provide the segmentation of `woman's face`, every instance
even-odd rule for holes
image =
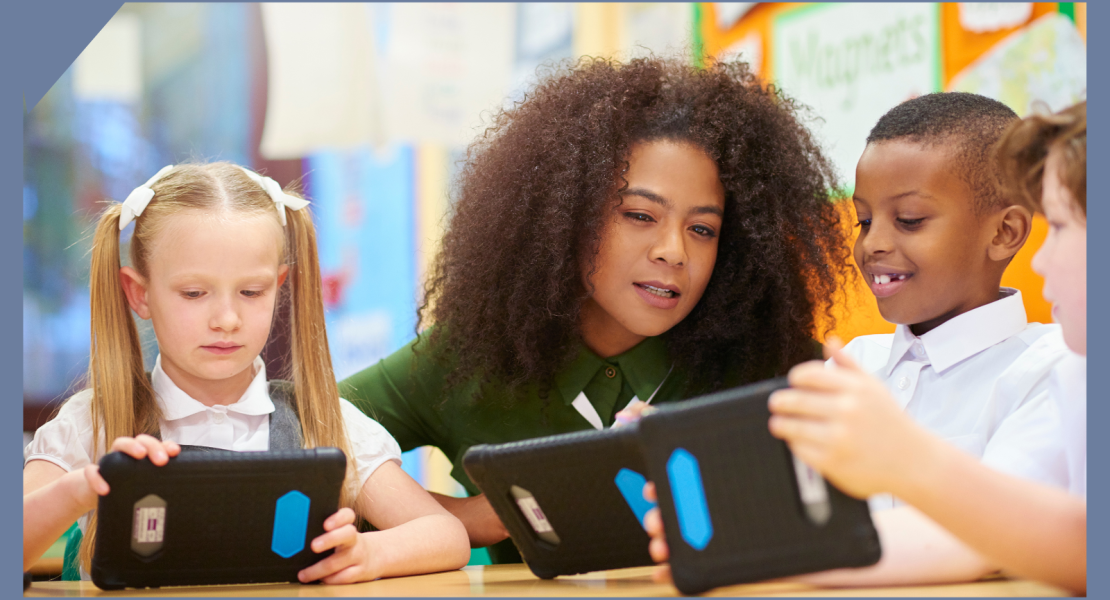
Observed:
[[[583,279],[592,293],[583,308],[582,329],[586,345],[602,356],[619,354],[647,337],[662,334],[684,319],[699,301],[714,270],[726,196],[715,163],[703,150],[686,142],[650,141],[635,144],[630,151],[626,190],[608,206],[609,217],[603,230],[594,273],[590,274],[588,264],[584,265]]]

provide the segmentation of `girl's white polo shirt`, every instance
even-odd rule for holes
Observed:
[[[152,386],[163,417],[159,422],[161,439],[189,445],[197,445],[236,451],[267,450],[269,446],[269,415],[276,409],[269,395],[265,366],[260,356],[254,362],[255,375],[243,396],[233,404],[208,407],[191,397],[177,386],[162,370],[159,356],[151,375]],[[92,442],[91,390],[83,390],[66,401],[55,418],[38,429],[32,441],[24,450],[25,464],[32,460],[47,460],[68,471],[79,469],[99,459]],[[401,463],[401,451],[396,441],[383,427],[360,411],[345,399],[340,399],[341,411],[353,455],[359,489],[379,466],[390,460]]]

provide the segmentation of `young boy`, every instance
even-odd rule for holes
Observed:
[[[999,102],[975,94],[943,93],[918,97],[892,108],[872,129],[857,167],[853,201],[861,230],[854,249],[855,262],[875,295],[883,318],[898,324],[895,334],[860,336],[843,350],[863,371],[882,380],[902,412],[927,430],[998,470],[1052,485],[1067,485],[1063,446],[1055,434],[1059,418],[1047,393],[1049,372],[1065,352],[1058,325],[1028,324],[1020,292],[999,286],[1004,270],[1030,234],[1031,212],[1001,192],[993,150],[1007,127],[1018,119],[1016,113]],[[869,568],[826,572],[804,577],[806,581],[826,585],[899,585],[974,580],[997,568],[920,512],[888,495],[870,499],[884,551],[881,563]],[[658,556],[666,554],[654,543]]]
[[[771,400],[773,434],[786,439],[794,452],[844,490],[860,497],[883,491],[893,492],[927,514],[998,565],[1017,574],[1054,583],[1085,595],[1086,589],[1086,108],[1083,102],[1056,115],[1034,115],[1013,126],[1001,144],[999,155],[1009,185],[1032,207],[1043,210],[1050,226],[1049,235],[1033,261],[1034,269],[1045,277],[1045,296],[1053,302],[1053,314],[1071,351],[1054,367],[1050,386],[1053,404],[1063,416],[1057,436],[1067,447],[1070,495],[1061,490],[1010,477],[986,467],[927,432],[900,413],[888,392],[834,344],[827,348],[837,366],[828,370],[816,362],[797,366],[789,375],[793,389],[777,393]]]
[[[903,410],[926,429],[1001,471],[1063,487],[1067,481],[1062,449],[1053,434],[1054,408],[1047,395],[1047,375],[1065,350],[1057,325],[1028,324],[1020,291],[999,287],[1004,270],[1025,241],[1031,228],[1031,212],[1001,190],[993,151],[1004,130],[1018,118],[1008,107],[987,97],[963,93],[930,94],[902,103],[883,116],[871,131],[858,165],[854,202],[860,229],[853,256],[885,319],[898,325],[894,334],[862,336],[852,340],[844,350],[864,370],[884,381]],[[871,500],[872,509],[891,508],[900,502],[888,497]]]

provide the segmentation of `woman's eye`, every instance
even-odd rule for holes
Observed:
[[[629,212],[624,214],[626,217],[637,221],[646,222],[653,222],[654,220],[651,216],[643,213]]]
[[[262,296],[263,292],[259,291],[251,290],[244,290],[240,293],[245,296],[249,298],[254,298]]]
[[[919,225],[925,220],[924,218],[908,219],[904,219],[900,218],[896,220],[904,226],[909,227],[914,227]]]
[[[202,296],[202,292],[199,291],[191,290],[182,292],[182,296],[188,299],[196,299]]]
[[[701,236],[709,238],[716,237],[716,233],[711,229],[705,226],[700,225],[696,225],[690,229]]]
[[[859,219],[857,223],[857,226],[862,228],[865,229],[869,228],[869,227],[871,223],[871,219]]]

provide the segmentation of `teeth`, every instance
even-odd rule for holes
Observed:
[[[888,275],[873,275],[873,280],[875,284],[887,284],[893,281],[901,281],[906,279],[906,275],[894,275],[893,277]]]
[[[673,297],[675,295],[673,291],[654,287],[646,284],[642,284],[641,288],[642,287],[646,290],[656,295],[667,298]]]

